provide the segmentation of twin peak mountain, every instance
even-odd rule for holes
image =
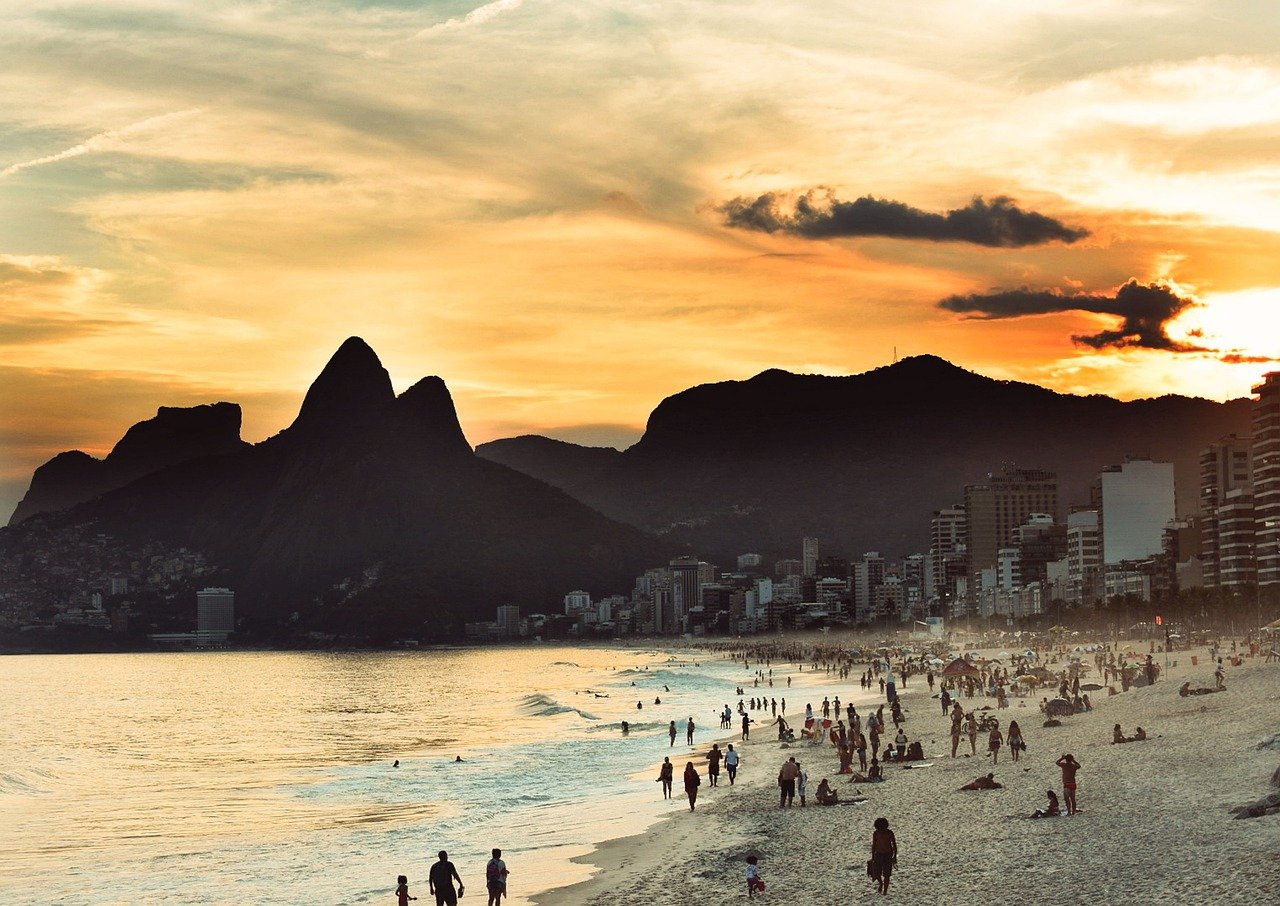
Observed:
[[[1033,385],[992,380],[925,355],[850,377],[799,375],[771,369],[748,380],[701,385],[667,398],[652,413],[642,439],[626,451],[584,447],[531,435],[470,448],[443,380],[427,376],[398,396],[373,349],[355,337],[341,345],[309,390],[291,426],[255,446],[240,440],[240,407],[229,402],[160,412],[132,428],[105,459],[64,452],[39,468],[2,538],[93,522],[99,530],[132,541],[158,540],[204,552],[237,588],[239,602],[265,617],[305,610],[337,582],[376,570],[377,580],[325,608],[327,629],[419,636],[446,635],[465,619],[489,618],[494,604],[514,602],[533,610],[554,609],[568,589],[625,593],[642,570],[691,549],[716,563],[748,550],[793,557],[802,536],[815,536],[844,556],[876,548],[891,555],[924,549],[930,512],[956,501],[964,485],[1007,463],[1058,470],[1064,501],[1085,500],[1096,471],[1133,453],[1175,462],[1181,503],[1194,507],[1198,450],[1225,434],[1248,432],[1249,402],[1164,397],[1130,402],[1059,394]]]

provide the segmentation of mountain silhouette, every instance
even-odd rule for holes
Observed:
[[[857,556],[871,549],[893,556],[926,550],[931,512],[962,500],[962,488],[1007,465],[1057,470],[1062,504],[1086,503],[1097,472],[1133,454],[1175,463],[1180,511],[1196,509],[1199,449],[1227,433],[1248,434],[1251,404],[1246,399],[1224,403],[1174,396],[1124,402],[1103,396],[1073,396],[1025,383],[994,380],[926,354],[847,378],[766,371],[747,380],[701,385],[666,398],[653,410],[642,439],[624,452],[598,450],[527,435],[480,445],[478,454],[545,480],[613,518],[671,538],[721,562],[744,551],[797,557],[802,536],[819,537],[824,551]]]
[[[232,452],[248,446],[240,437],[242,413],[237,404],[221,402],[186,408],[161,407],[155,417],[132,426],[105,459],[100,460],[78,450],[59,454],[36,470],[27,493],[12,514],[10,525],[44,512],[55,512],[92,499],[170,465],[193,459]]]
[[[496,604],[515,603],[528,610],[559,609],[563,595],[576,587],[599,593],[627,588],[638,571],[671,555],[666,545],[636,529],[610,520],[550,485],[475,455],[464,436],[449,392],[440,377],[426,377],[397,397],[377,355],[359,338],[346,340],[310,388],[291,426],[260,444],[163,468],[64,513],[44,517],[52,526],[90,521],[97,530],[128,541],[157,540],[205,553],[237,591],[237,610],[264,622],[279,622],[299,612],[308,626],[381,638],[446,638],[457,634],[463,620],[492,619]]]

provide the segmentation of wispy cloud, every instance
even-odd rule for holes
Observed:
[[[523,5],[524,0],[494,0],[471,11],[464,16],[451,18],[443,22],[435,24],[416,33],[413,38],[420,39],[444,32],[452,31],[482,24],[495,18],[508,11],[516,9]]]
[[[202,108],[191,108],[146,118],[118,129],[98,133],[78,144],[55,153],[10,165],[0,170],[0,178],[9,177],[25,170],[77,157],[94,152],[116,149],[132,136],[158,126],[199,113]]]

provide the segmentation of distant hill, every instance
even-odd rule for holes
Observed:
[[[239,437],[242,416],[240,406],[220,401],[215,404],[184,408],[161,407],[154,418],[133,425],[105,459],[100,460],[78,450],[61,453],[37,469],[27,493],[12,514],[11,526],[40,513],[58,511],[92,499],[165,467],[196,458],[233,452],[249,446]]]
[[[611,517],[691,546],[721,563],[743,551],[798,556],[801,536],[817,536],[824,552],[854,555],[877,549],[890,556],[925,550],[931,512],[962,500],[962,487],[1009,463],[1058,471],[1063,504],[1089,501],[1089,487],[1100,469],[1134,455],[1175,462],[1180,511],[1195,511],[1199,450],[1225,433],[1249,433],[1250,401],[1217,402],[1174,396],[1124,402],[1103,396],[1072,396],[1024,383],[995,380],[972,373],[934,356],[919,356],[851,377],[813,376],[770,370],[749,379],[697,386],[663,400],[651,415],[642,439],[623,453],[609,453],[535,437],[510,438],[481,445],[476,453],[552,483]]]
[[[449,392],[439,377],[427,377],[397,397],[375,353],[354,337],[343,344],[308,391],[295,423],[263,443],[165,467],[61,514],[48,514],[0,532],[0,544],[21,544],[24,528],[93,523],[96,530],[130,540],[159,539],[206,553],[228,576],[237,592],[237,608],[267,620],[302,611],[311,626],[382,637],[448,637],[466,620],[493,619],[495,605],[515,602],[527,610],[558,609],[564,593],[579,587],[598,594],[628,589],[637,572],[672,555],[666,545],[636,529],[610,520],[551,486],[474,454],[463,435]],[[310,599],[343,580],[358,591],[315,609]]]

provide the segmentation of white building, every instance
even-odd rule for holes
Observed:
[[[1095,509],[1073,511],[1068,515],[1067,532],[1067,556],[1068,568],[1066,601],[1073,606],[1091,603],[1101,561],[1099,514]]]
[[[1101,537],[1104,566],[1145,560],[1162,553],[1165,527],[1176,517],[1174,464],[1135,459],[1102,472],[1098,479],[1101,491]]]
[[[747,553],[737,556],[737,566],[740,571],[754,569],[758,569],[762,564],[762,555],[755,553]]]

